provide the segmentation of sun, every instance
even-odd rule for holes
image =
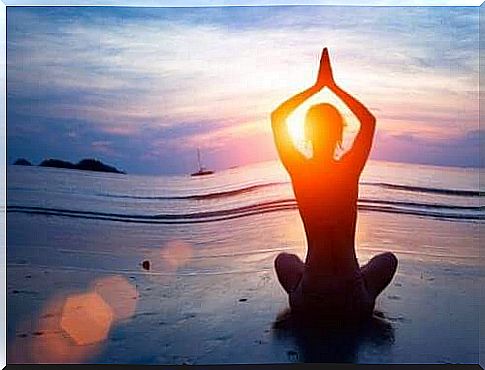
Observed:
[[[319,103],[328,103],[334,105],[341,113],[345,121],[345,127],[343,137],[343,144],[344,148],[348,148],[351,144],[360,126],[360,124],[355,116],[350,110],[332,91],[325,87],[324,89],[302,104],[293,112],[288,116],[286,122],[289,135],[292,143],[298,150],[308,158],[312,157],[312,148],[311,144],[305,136],[304,125],[308,109],[313,105]]]
[[[297,148],[302,148],[305,144],[305,134],[304,129],[305,111],[296,111],[288,117],[286,122],[289,134],[291,139],[293,143]]]

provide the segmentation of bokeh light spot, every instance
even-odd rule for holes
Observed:
[[[67,298],[63,308],[61,320],[61,328],[79,345],[85,345],[99,342],[106,339],[113,320],[113,312],[111,308],[98,293],[85,293],[71,296]]]
[[[179,240],[173,240],[166,243],[164,250],[163,257],[165,261],[171,268],[175,270],[180,267],[186,264],[191,258],[193,253],[192,248],[189,243]]]
[[[121,276],[108,276],[110,277],[105,277],[98,280],[94,283],[94,291],[101,296],[106,303],[111,307],[115,320],[124,320],[129,318],[134,315],[139,295],[137,289],[125,278]]]

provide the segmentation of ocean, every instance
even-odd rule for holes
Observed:
[[[285,250],[285,245],[299,243],[303,254],[305,241],[289,177],[278,160],[229,169],[208,176],[192,177],[188,175],[168,176],[147,176],[115,174],[37,167],[9,166],[7,174],[7,216],[15,223],[7,222],[8,240],[7,245],[20,243],[23,247],[9,248],[8,261],[20,260],[55,265],[57,260],[50,253],[48,259],[37,252],[46,248],[58,254],[72,249],[76,254],[75,262],[84,267],[90,263],[83,260],[91,255],[89,251],[99,256],[103,251],[117,260],[117,253],[123,250],[138,254],[145,248],[148,254],[173,240],[183,241],[204,255],[211,251],[217,255]],[[360,212],[402,215],[452,222],[479,223],[484,219],[483,207],[480,202],[479,173],[477,169],[443,167],[370,161],[361,176],[358,206]],[[124,226],[136,231],[138,238],[133,244],[119,241],[114,237],[96,239],[88,245],[82,242],[79,227],[86,224],[104,230],[119,230]],[[284,232],[277,241],[280,245],[260,245],[262,238],[251,243],[243,251],[237,250],[238,243],[248,243],[246,238],[259,229],[259,233]],[[23,232],[40,221],[39,227],[48,223],[41,233],[45,238],[31,239]],[[448,250],[443,252],[451,256],[475,256],[479,251]],[[48,227],[56,228],[52,235],[47,233]],[[428,249],[415,252],[433,254]],[[357,245],[358,250],[366,247]],[[118,266],[125,264],[118,260]]]
[[[297,209],[288,175],[276,160],[224,170],[208,176],[192,177],[187,175],[175,176],[140,176],[34,167],[9,166],[7,178],[7,213],[23,213],[42,216],[53,216],[135,223],[164,224],[181,224],[208,223],[276,212],[293,211]],[[360,183],[359,210],[403,214],[459,221],[478,222],[483,219],[483,208],[480,204],[479,171],[472,168],[457,168],[370,161],[362,175]]]
[[[189,363],[344,362],[476,362],[480,301],[476,298],[484,278],[479,261],[479,231],[484,217],[478,169],[444,167],[369,161],[361,177],[356,242],[357,256],[361,264],[378,253],[390,250],[397,255],[400,264],[393,282],[379,298],[377,307],[386,323],[355,341],[344,351],[322,352],[321,344],[301,343],[297,336],[272,329],[279,312],[287,308],[287,298],[274,275],[273,260],[282,250],[304,257],[306,252],[304,232],[287,174],[277,160],[219,171],[210,176],[138,176],[35,167],[7,166],[7,341],[12,362],[83,362],[173,364]],[[74,329],[65,326],[66,306],[73,299],[79,303]],[[100,320],[105,320],[101,339],[91,337]],[[109,305],[108,314],[100,313],[100,294]],[[111,320],[111,313],[123,312],[122,319]],[[82,334],[82,344],[71,341]],[[425,335],[440,330],[441,336]],[[149,269],[143,267],[143,261],[149,261]],[[91,315],[102,315],[92,322]]]

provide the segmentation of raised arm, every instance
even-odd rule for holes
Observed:
[[[291,172],[293,168],[303,163],[305,159],[303,155],[298,150],[294,145],[289,134],[288,129],[286,124],[286,120],[291,113],[304,102],[309,98],[321,90],[327,84],[333,80],[330,69],[327,71],[321,71],[326,66],[323,62],[325,55],[328,59],[328,53],[325,47],[320,63],[320,69],[316,83],[311,87],[292,97],[280,105],[271,115],[271,120],[275,143],[281,160],[287,170]]]
[[[320,90],[316,85],[315,85],[292,97],[280,105],[271,115],[272,128],[276,147],[281,160],[288,172],[291,172],[296,166],[300,165],[304,162],[305,158],[298,150],[293,143],[287,127],[286,120],[293,111],[305,101]]]
[[[372,144],[375,128],[375,118],[363,104],[339,87],[334,80],[327,47],[323,51],[320,64],[319,79],[320,83],[332,90],[349,108],[356,116],[360,122],[361,126],[350,151],[340,160],[345,163],[351,168],[360,173],[366,163]]]
[[[375,118],[365,106],[356,99],[336,85],[330,87],[334,92],[349,108],[353,112],[360,122],[360,129],[354,141],[352,148],[346,153],[342,159],[343,163],[345,163],[360,174],[368,158],[370,150],[372,145],[375,128]]]

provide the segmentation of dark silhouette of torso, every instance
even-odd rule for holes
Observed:
[[[309,270],[319,274],[323,273],[342,276],[351,274],[359,268],[354,251],[354,242],[357,211],[358,185],[358,175],[351,173],[343,161],[334,160],[325,164],[310,158],[301,168],[294,169],[290,175],[299,210],[305,229],[308,247],[306,263]]]
[[[354,243],[357,215],[358,183],[359,175],[349,170],[344,161],[332,161],[324,165],[320,162],[311,159],[300,168],[291,172],[292,184],[305,230],[308,250],[303,275],[295,290],[289,295],[293,311],[302,310],[310,318],[315,314],[327,318],[350,317],[358,321],[362,316],[368,316],[374,307],[374,301],[368,294],[355,253]]]

